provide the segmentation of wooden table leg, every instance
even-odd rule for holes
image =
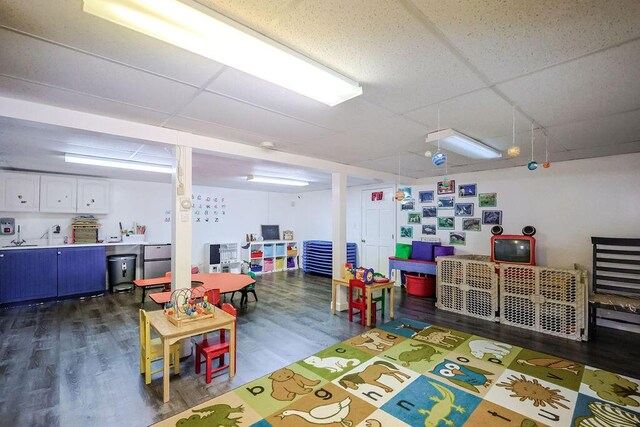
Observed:
[[[390,309],[389,311],[390,315],[390,319],[393,320],[394,318],[394,289],[395,285],[392,285],[390,288]]]
[[[230,329],[229,353],[229,375],[231,378],[235,376],[236,370],[236,329],[233,324]]]
[[[170,374],[170,345],[169,340],[165,338],[163,341],[163,400],[166,404],[170,399],[170,390],[169,386]],[[179,364],[179,359],[174,362]]]
[[[371,302],[372,294],[370,286],[366,288],[366,306],[367,304],[366,311],[366,326],[369,327],[371,326]]]
[[[335,315],[336,313],[336,285],[335,280],[334,282],[332,278],[332,295],[331,306],[332,314]]]

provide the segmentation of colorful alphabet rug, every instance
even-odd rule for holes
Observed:
[[[557,357],[449,329],[405,319],[399,319],[363,333],[161,422],[160,426],[296,426],[374,427],[387,426],[498,426],[577,426],[637,426],[640,422],[640,380],[597,369]]]

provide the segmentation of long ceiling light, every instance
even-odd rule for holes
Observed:
[[[439,140],[440,147],[444,149],[470,158],[479,159],[491,159],[503,157],[501,152],[485,144],[452,129],[446,129],[440,131],[432,132],[427,135],[426,142],[434,142]]]
[[[252,182],[274,184],[278,185],[299,186],[305,186],[309,185],[309,182],[305,181],[280,178],[269,177],[249,175],[247,178],[247,181]]]
[[[176,0],[84,0],[83,11],[179,47],[278,85],[331,106],[333,106],[362,94],[362,89],[359,84],[316,62],[222,15],[210,10],[203,13]]]
[[[173,166],[157,164],[116,159],[90,156],[78,155],[66,153],[65,156],[65,162],[72,163],[107,167],[118,168],[161,173],[172,173]]]

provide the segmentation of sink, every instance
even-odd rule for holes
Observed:
[[[34,247],[39,246],[34,244],[26,245],[22,244],[24,245],[15,246],[17,245],[11,245],[1,246],[4,248],[15,248],[30,247]]]

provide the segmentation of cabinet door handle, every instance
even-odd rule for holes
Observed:
[[[60,255],[63,253],[60,251],[58,251],[57,254]]]
[[[0,258],[3,258],[4,256],[4,254],[0,254]]]

